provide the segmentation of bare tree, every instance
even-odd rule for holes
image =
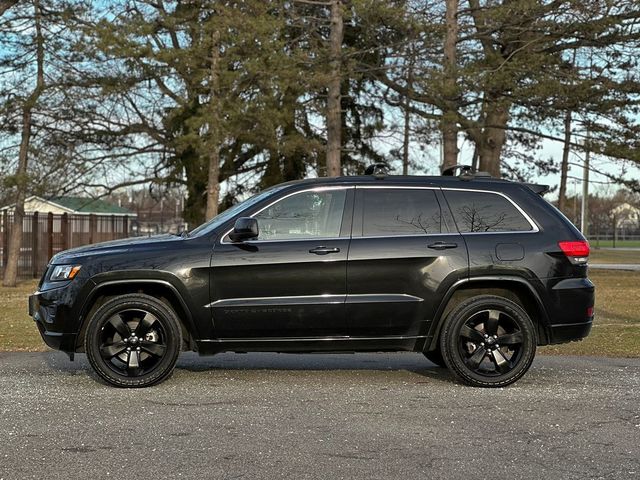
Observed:
[[[456,46],[458,34],[458,21],[457,17],[458,5],[458,0],[446,0],[445,25],[444,56],[444,81],[443,90],[445,98],[446,107],[443,113],[441,122],[443,153],[443,168],[457,164],[458,149],[457,144],[458,129],[457,126],[457,115],[456,100],[457,96],[456,75],[456,65],[457,59],[456,50]]]
[[[3,285],[7,287],[15,287],[17,282],[18,265],[23,234],[24,205],[26,196],[29,155],[29,149],[31,138],[33,112],[36,107],[37,103],[45,88],[44,67],[44,40],[41,23],[42,15],[39,0],[34,0],[34,19],[36,54],[36,85],[25,101],[22,107],[21,138],[18,157],[18,163],[16,171],[16,191],[13,226],[9,240],[8,251],[8,260],[4,272]]]
[[[212,34],[210,86],[210,94],[211,120],[209,123],[209,132],[211,141],[208,173],[207,196],[205,218],[208,220],[216,216],[218,212],[218,208],[220,187],[219,179],[220,167],[220,145],[221,131],[219,91],[220,84],[219,75],[220,53],[220,34],[217,30]]]

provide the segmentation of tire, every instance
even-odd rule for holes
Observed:
[[[89,362],[99,377],[111,385],[118,387],[146,387],[160,383],[172,375],[182,344],[182,330],[178,319],[172,308],[154,297],[143,294],[127,294],[107,300],[89,320],[89,324],[85,336],[85,349]]]
[[[450,371],[467,384],[479,387],[503,387],[516,381],[524,375],[530,367],[535,355],[537,341],[534,326],[529,316],[519,305],[502,297],[486,295],[469,298],[453,309],[446,320],[440,339],[440,347],[445,362]]]
[[[442,368],[446,368],[446,365],[440,349],[439,345],[435,350],[424,352],[423,353],[426,358],[433,363]]]

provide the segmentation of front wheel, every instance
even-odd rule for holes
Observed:
[[[170,376],[175,366],[182,342],[180,324],[175,312],[167,305],[156,298],[143,294],[128,294],[107,300],[89,320],[89,324],[85,336],[85,348],[89,362],[98,375],[111,385],[119,387],[147,387],[161,382]]]
[[[440,341],[440,345],[444,360],[448,368],[468,385],[484,387],[500,387],[508,385],[516,381],[524,375],[532,363],[536,349],[536,337],[533,324],[526,312],[517,304],[499,296],[482,295],[468,299],[456,307],[449,315],[444,326]]]

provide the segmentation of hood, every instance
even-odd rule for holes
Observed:
[[[163,234],[149,237],[139,237],[116,240],[104,242],[73,248],[60,252],[53,256],[50,262],[52,264],[66,264],[75,259],[93,256],[116,253],[122,253],[141,246],[149,247],[149,245],[180,241],[185,238],[169,234]]]

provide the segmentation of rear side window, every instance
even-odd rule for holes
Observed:
[[[532,226],[517,208],[508,200],[500,195],[492,193],[444,190],[445,196],[451,208],[457,227],[461,233],[480,232],[498,232],[531,231]]]
[[[384,236],[433,234],[441,232],[441,214],[440,207],[433,190],[423,189],[363,189],[363,236]]]

